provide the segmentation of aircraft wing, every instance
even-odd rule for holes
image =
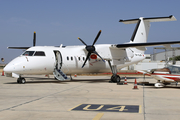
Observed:
[[[137,73],[139,73],[145,75],[151,76],[152,75],[147,72],[138,70],[137,69]]]
[[[130,47],[134,47],[138,49],[145,50],[147,49],[145,47],[157,46],[161,46],[161,45],[167,48],[168,49],[170,49],[172,44],[180,44],[180,41],[168,41],[164,42],[154,42],[140,43],[130,43],[120,44],[114,45],[111,47],[116,48],[124,49]]]

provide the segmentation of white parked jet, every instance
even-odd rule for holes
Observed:
[[[33,47],[8,47],[14,49],[27,49],[23,54],[16,58],[6,65],[4,69],[6,76],[10,76],[18,78],[17,81],[19,83],[24,83],[26,82],[22,75],[26,75],[49,74],[54,74],[55,78],[62,81],[68,79],[67,76],[72,74],[93,73],[112,72],[111,82],[115,82],[120,81],[120,77],[117,73],[117,69],[120,69],[139,62],[145,59],[144,53],[146,49],[146,46],[168,45],[173,44],[179,44],[180,41],[159,42],[155,42],[147,43],[147,39],[149,31],[150,26],[150,22],[171,21],[177,20],[173,15],[166,17],[161,17],[145,18],[141,17],[138,19],[122,20],[118,21],[127,24],[137,23],[136,27],[129,43],[121,44],[103,44],[95,45],[96,42],[101,33],[101,29],[95,39],[92,45],[87,45],[82,39],[78,38],[85,46],[62,46],[58,47],[52,46],[35,46],[36,37],[36,33],[34,33],[34,38]]]

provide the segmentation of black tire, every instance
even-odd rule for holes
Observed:
[[[119,75],[115,76],[118,77],[116,79],[117,83],[120,83],[121,79]]]
[[[120,77],[119,75],[112,75],[111,77],[111,81],[115,83],[120,83],[121,78]]]
[[[25,78],[21,78],[21,83],[23,84],[27,83],[26,82]]]
[[[20,78],[18,78],[17,81],[17,83],[20,83]]]

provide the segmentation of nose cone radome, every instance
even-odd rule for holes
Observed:
[[[4,70],[5,73],[10,73],[15,72],[15,73],[19,71],[20,70],[19,67],[22,61],[22,58],[20,57],[18,57],[16,58],[10,62],[5,66],[3,70]]]
[[[8,63],[4,68],[3,71],[6,73],[12,73],[13,69]]]

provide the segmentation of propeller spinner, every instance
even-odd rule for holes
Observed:
[[[100,30],[95,39],[92,45],[87,45],[82,39],[78,37],[78,38],[86,47],[85,48],[88,52],[87,56],[82,66],[82,68],[83,68],[89,58],[92,53],[94,53],[95,54],[101,58],[103,62],[105,62],[103,58],[95,51],[95,46],[94,45],[97,41],[101,33],[101,30]]]

